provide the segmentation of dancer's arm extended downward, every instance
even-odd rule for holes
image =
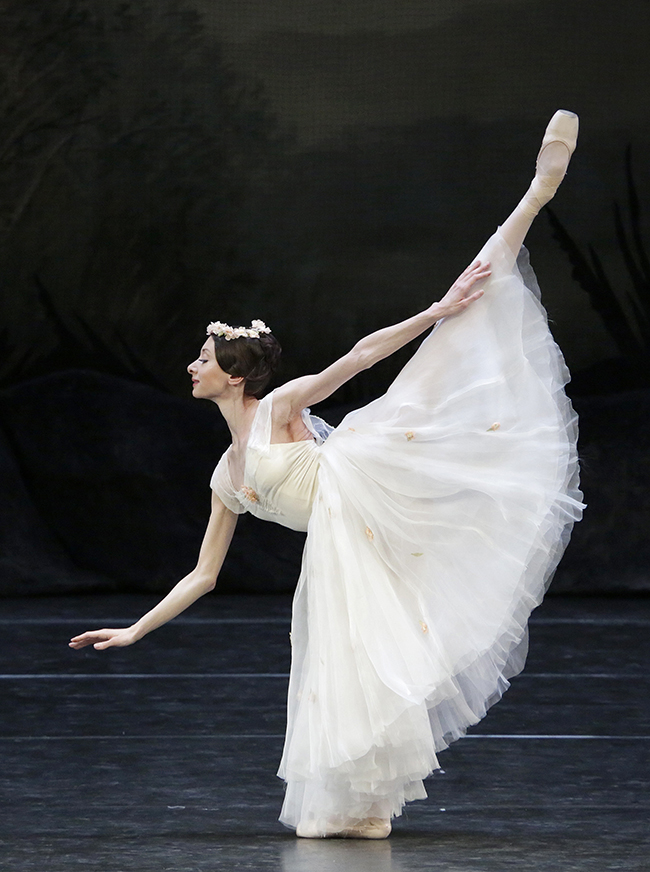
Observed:
[[[179,581],[166,597],[157,605],[130,627],[118,629],[104,629],[87,632],[72,638],[69,644],[72,648],[78,649],[91,645],[100,650],[111,647],[123,647],[133,644],[145,635],[178,615],[199,598],[215,587],[217,577],[223,563],[235,529],[237,515],[226,508],[219,498],[213,493],[211,515],[201,547],[196,567],[186,577]]]
[[[273,407],[274,420],[281,424],[292,420],[306,407],[324,400],[343,384],[357,374],[392,354],[443,318],[460,313],[484,294],[474,286],[487,279],[490,274],[490,265],[477,261],[467,268],[454,283],[444,297],[419,314],[399,323],[375,332],[363,338],[346,354],[320,373],[292,380],[275,391]]]

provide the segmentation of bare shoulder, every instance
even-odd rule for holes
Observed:
[[[288,424],[301,416],[303,409],[321,400],[319,392],[314,390],[322,374],[318,374],[299,377],[286,383],[274,392],[273,409],[273,416],[274,422]]]
[[[296,397],[289,391],[284,390],[284,386],[274,391],[272,413],[272,442],[292,442],[304,438],[305,425],[302,419],[302,408],[297,408],[295,404]]]
[[[285,389],[285,385],[277,388],[273,391],[272,398],[271,416],[273,427],[281,426],[287,423],[291,416],[291,405],[290,400]]]

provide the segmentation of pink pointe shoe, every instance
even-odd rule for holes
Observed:
[[[546,129],[537,158],[536,173],[528,191],[520,203],[520,207],[531,219],[535,217],[543,206],[552,199],[566,173],[570,159],[576,147],[579,125],[579,120],[576,114],[567,110],[558,110],[551,119]]]
[[[349,827],[339,828],[333,826],[325,832],[318,828],[315,822],[300,823],[296,829],[296,835],[300,838],[342,838],[365,839],[385,839],[390,835],[392,827],[390,821],[386,819],[371,817]]]

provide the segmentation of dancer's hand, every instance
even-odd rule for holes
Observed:
[[[477,284],[486,280],[491,273],[490,264],[477,261],[468,267],[464,271],[452,285],[446,294],[438,303],[434,303],[430,308],[430,312],[435,315],[436,320],[462,312],[473,302],[483,296],[483,289],[473,290]]]
[[[104,629],[86,632],[72,638],[69,643],[69,647],[76,649],[80,649],[91,645],[98,650],[103,650],[110,647],[126,647],[136,642],[138,638],[135,633],[132,627],[118,629]]]

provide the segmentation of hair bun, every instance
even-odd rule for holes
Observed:
[[[245,378],[244,394],[260,399],[263,395],[264,391],[278,367],[281,355],[281,346],[275,337],[269,332],[262,332],[256,339],[241,335],[233,339],[229,339],[222,335],[211,334],[214,341],[216,359],[220,367],[229,375]]]

